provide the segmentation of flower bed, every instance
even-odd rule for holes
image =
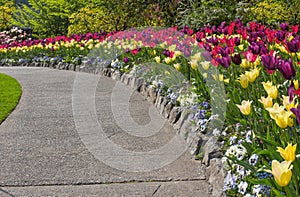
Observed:
[[[299,77],[300,39],[298,35],[298,26],[281,25],[279,30],[274,30],[253,22],[245,26],[237,20],[227,25],[223,23],[218,27],[205,27],[200,31],[195,33],[187,27],[181,30],[175,28],[163,29],[146,28],[139,30],[134,29],[126,31],[107,34],[95,34],[77,35],[11,43],[0,46],[1,65],[10,65],[49,66],[62,69],[94,71],[98,69],[103,70],[115,78],[122,78],[123,82],[128,83],[139,84],[138,79],[142,78],[146,85],[139,86],[139,91],[144,94],[160,109],[162,114],[172,122],[179,132],[189,142],[192,153],[208,165],[216,167],[222,156],[223,166],[226,171],[223,190],[229,196],[237,196],[241,195],[254,196],[264,195],[279,196],[298,196],[300,176],[297,144],[299,140],[300,108],[299,102],[300,92],[298,81]],[[222,149],[215,147],[216,143],[222,144]],[[210,181],[218,181],[212,177]]]

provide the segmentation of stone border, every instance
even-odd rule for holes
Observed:
[[[205,166],[206,177],[208,182],[212,188],[212,196],[223,196],[223,186],[225,175],[222,165],[222,160],[221,162],[222,155],[219,144],[218,144],[211,138],[206,139],[207,137],[199,131],[197,127],[193,125],[188,121],[189,113],[188,111],[181,107],[176,107],[163,96],[157,93],[151,88],[149,88],[147,83],[143,77],[136,78],[128,74],[121,74],[117,72],[113,72],[108,68],[97,68],[89,66],[72,64],[60,62],[59,63],[35,62],[27,63],[20,64],[16,63],[10,64],[5,63],[0,65],[1,66],[16,67],[14,66],[29,67],[47,67],[62,70],[67,70],[79,72],[84,72],[92,74],[100,75],[112,78],[113,80],[117,80],[129,86],[138,92],[147,100],[153,104],[161,115],[170,123],[177,132],[186,142],[192,155],[196,157],[203,142],[206,141],[202,148],[204,152],[202,162]]]

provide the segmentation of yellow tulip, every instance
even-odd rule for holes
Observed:
[[[275,119],[276,123],[279,127],[284,129],[285,128],[288,126],[293,126],[293,120],[290,116],[294,113],[290,112],[283,110],[284,111],[280,111],[282,112],[275,115]]]
[[[201,53],[199,53],[201,52],[197,53],[192,56],[191,55],[191,60],[195,60],[198,61],[196,62],[201,61]]]
[[[196,70],[197,68],[197,64],[198,66],[197,60],[193,59],[195,60],[191,60],[190,63],[192,69]]]
[[[256,68],[252,69],[251,71],[247,71],[246,70],[245,75],[248,79],[248,81],[252,83],[253,82],[254,82],[259,75],[260,69]]]
[[[245,74],[244,74],[240,75],[240,76],[237,81],[240,83],[243,88],[247,88],[249,83],[248,78]]]
[[[298,90],[299,88],[299,84],[298,80],[293,80],[293,82],[295,90]]]
[[[176,47],[176,45],[174,44],[168,47],[169,52],[170,51],[175,51]],[[141,46],[143,44],[142,42]]]
[[[237,46],[239,47],[238,48],[242,51],[244,50],[244,45],[242,44]]]
[[[253,66],[255,67],[259,65],[260,65],[261,60],[260,59],[258,56],[255,61],[254,63],[253,61]]]
[[[261,102],[264,106],[264,108],[269,108],[273,106],[273,102],[271,97],[268,96],[267,98],[264,97],[260,97],[262,98],[257,101]]]
[[[182,52],[180,51],[174,51],[174,56],[178,57],[182,55]]]
[[[283,110],[284,112],[284,106],[280,106],[278,105],[280,104],[276,103],[271,107],[266,108],[266,109],[269,113],[272,119],[275,119],[278,113],[279,115]]]
[[[246,59],[244,59],[246,58],[242,59],[242,61],[240,65],[242,66],[240,67],[247,68],[251,67],[251,66],[250,62]]]
[[[177,63],[173,65],[175,69],[179,71],[180,69],[180,65],[181,64]]]
[[[290,111],[291,108],[297,108],[298,104],[295,104],[295,97],[292,101],[291,103],[289,100],[289,96],[284,96],[283,94],[282,98],[283,96],[282,102],[283,100],[283,104],[286,110]]]
[[[262,82],[264,89],[267,89],[271,87],[272,85],[273,87],[272,82],[268,81],[266,82]]]
[[[210,62],[208,61],[205,61],[201,62],[201,64],[204,70],[208,70],[210,66]]]
[[[159,56],[157,56],[154,58],[157,63],[160,63],[161,59]]]
[[[269,82],[264,83],[266,82],[262,82],[263,85],[266,92],[267,92],[268,96],[269,96],[273,99],[276,99],[278,96],[278,91],[277,86],[272,85],[272,82],[267,81]]]
[[[241,113],[245,115],[249,115],[251,111],[251,103],[254,101],[247,101],[243,100],[241,104],[241,105],[236,104],[239,109],[240,109]]]
[[[163,60],[167,63],[165,64],[169,64],[171,62],[171,58],[169,57],[167,57]]]
[[[291,161],[285,161],[281,162],[281,163],[276,160],[273,160],[272,163],[272,171],[268,170],[266,170],[267,172],[272,173],[274,177],[276,182],[279,186],[284,187],[288,185],[290,181],[292,176],[292,172],[291,170],[293,167],[293,165],[291,165]]]
[[[289,161],[293,162],[295,160],[296,156],[295,151],[296,153],[296,150],[297,144],[293,145],[290,143],[288,143],[288,146],[284,149],[280,147],[277,147],[277,152],[279,152],[282,157],[285,161]]]

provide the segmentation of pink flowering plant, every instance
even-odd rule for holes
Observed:
[[[222,146],[224,155],[222,159],[226,176],[224,182],[224,193],[229,196],[300,196],[299,148],[298,147],[300,127],[300,90],[299,86],[300,38],[298,34],[298,25],[290,26],[284,22],[278,29],[272,29],[254,22],[244,25],[237,19],[228,25],[224,22],[218,26],[206,26],[196,33],[187,27],[179,30],[175,27],[166,29],[148,28],[108,33],[90,33],[83,35],[62,36],[37,40],[27,40],[4,43],[0,46],[0,58],[3,65],[17,65],[21,63],[42,62],[46,64],[56,64],[60,62],[89,66],[103,66],[116,73],[122,74],[126,73],[139,77],[144,77],[155,93],[166,96],[171,104],[187,108],[191,111],[190,119],[198,128],[199,132],[214,136]],[[217,108],[218,104],[226,104],[226,112]],[[226,94],[216,94],[223,86]],[[216,125],[222,125],[218,130]],[[181,80],[174,81],[174,77]]]

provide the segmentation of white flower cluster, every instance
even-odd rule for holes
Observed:
[[[185,94],[180,94],[178,98],[179,103],[180,101],[180,106],[184,107],[188,107],[194,105],[196,102],[197,104],[198,96],[196,93],[192,92]]]

